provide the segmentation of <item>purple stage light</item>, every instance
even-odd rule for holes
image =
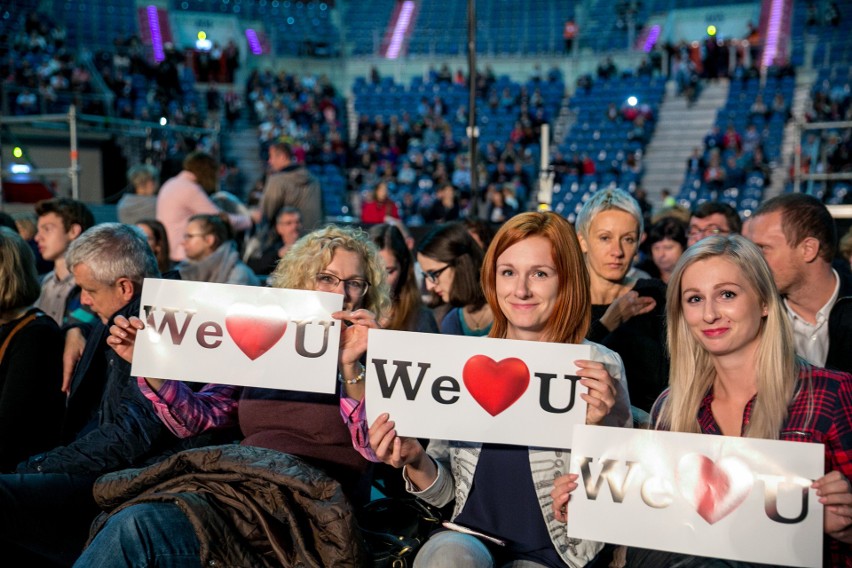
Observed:
[[[148,23],[152,41],[154,57],[155,61],[160,62],[164,60],[165,56],[163,46],[163,42],[160,28],[158,11],[156,7],[157,6],[149,5],[146,10],[147,11]]]

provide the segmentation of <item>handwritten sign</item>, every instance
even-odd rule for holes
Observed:
[[[579,397],[588,390],[580,384],[573,361],[590,358],[591,348],[586,345],[577,345],[390,331],[371,329],[369,333],[366,387],[366,411],[370,424],[381,413],[387,412],[396,423],[397,432],[404,436],[564,448],[570,443],[572,427],[585,422],[586,403]]]
[[[579,488],[572,493],[568,508],[568,536],[693,555],[789,566],[822,566],[822,507],[809,485],[824,474],[824,450],[821,444],[586,426],[575,427],[570,472],[579,474]]]
[[[325,393],[335,392],[341,323],[332,319],[329,314],[342,308],[342,295],[321,292],[153,279],[146,279],[142,290],[140,318],[146,322],[146,329],[140,332],[135,345],[132,372],[136,376]]]

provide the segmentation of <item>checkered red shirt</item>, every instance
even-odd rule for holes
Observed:
[[[788,408],[788,415],[779,436],[780,440],[818,443],[825,444],[825,473],[838,470],[852,481],[852,375],[825,369],[806,366],[800,372],[796,393]],[[852,547],[827,536],[823,566],[852,568]],[[712,413],[711,404],[714,398],[712,388],[703,399],[698,414],[698,422],[702,433],[720,435],[721,431]],[[668,394],[668,389],[660,395],[653,408],[652,424],[656,424],[657,415]],[[755,397],[747,405],[744,412],[742,430],[748,425]],[[808,396],[808,380],[811,384],[813,393],[812,398]]]

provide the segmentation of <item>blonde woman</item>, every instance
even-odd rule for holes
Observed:
[[[167,559],[171,566],[269,566],[292,565],[359,566],[359,552],[348,503],[341,504],[340,486],[327,486],[327,477],[339,482],[346,497],[356,503],[366,499],[369,488],[362,482],[370,464],[353,446],[352,431],[366,429],[349,421],[364,395],[364,369],[359,360],[366,351],[367,330],[388,312],[390,302],[383,266],[377,250],[363,230],[330,226],[304,236],[289,250],[268,281],[274,287],[332,292],[343,295],[343,309],[332,316],[345,322],[340,344],[338,388],[335,394],[319,394],[257,388],[208,385],[195,394],[182,382],[139,378],[140,387],[171,431],[184,439],[209,429],[238,425],[244,437],[240,446],[210,447],[204,461],[211,464],[235,456],[240,464],[208,485],[155,486],[149,491],[170,496],[162,502],[146,503],[142,494],[136,503],[120,507],[100,531],[75,567],[151,566]],[[136,330],[145,327],[139,319],[116,321],[109,342],[120,356],[131,360]],[[317,525],[305,517],[287,516],[295,502],[309,510],[317,505],[327,511]],[[296,479],[300,485],[292,501],[278,478],[283,463],[285,477]],[[130,469],[108,483],[136,483],[133,479],[146,473]],[[317,498],[316,487],[326,487]],[[196,492],[205,495],[199,502]]]
[[[670,386],[653,406],[653,427],[662,430],[818,443],[825,445],[826,475],[813,483],[824,509],[825,566],[848,566],[852,555],[852,499],[849,480],[852,475],[852,375],[813,367],[796,357],[791,327],[768,267],[759,249],[742,236],[711,236],[690,247],[680,259],[669,282],[667,302],[668,340],[671,356]],[[711,560],[632,548],[628,554],[629,565],[694,567],[712,565]],[[554,490],[555,503],[564,504],[577,479],[565,475]]]

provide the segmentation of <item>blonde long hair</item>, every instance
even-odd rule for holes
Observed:
[[[747,239],[739,235],[708,237],[688,248],[678,261],[668,285],[667,296],[667,337],[671,359],[668,397],[661,410],[656,424],[680,432],[700,432],[697,418],[701,402],[713,384],[715,377],[714,365],[709,354],[693,336],[686,324],[682,310],[681,288],[683,274],[688,267],[700,261],[715,257],[723,257],[738,268],[767,311],[759,332],[759,343],[754,364],[758,396],[755,401],[749,423],[744,432],[745,437],[777,439],[787,415],[787,410],[797,384],[799,365],[796,360],[792,329],[770,271],[759,249]]]
[[[576,233],[568,221],[557,214],[550,212],[529,212],[516,215],[504,223],[495,236],[486,253],[481,272],[482,287],[487,301],[494,316],[494,322],[489,337],[505,338],[508,330],[508,320],[500,309],[496,291],[496,263],[500,255],[511,246],[530,237],[541,236],[551,242],[553,259],[559,279],[558,298],[544,332],[544,341],[562,343],[580,343],[587,333],[591,319],[591,299],[589,277]]]
[[[368,290],[363,299],[362,307],[373,312],[378,321],[387,314],[391,306],[389,289],[385,276],[384,266],[376,248],[365,231],[357,228],[330,225],[306,235],[296,242],[279,262],[268,280],[270,286],[282,288],[313,290],[316,275],[331,263],[334,253],[338,248],[356,253],[363,259],[365,270],[365,277],[369,284]]]

